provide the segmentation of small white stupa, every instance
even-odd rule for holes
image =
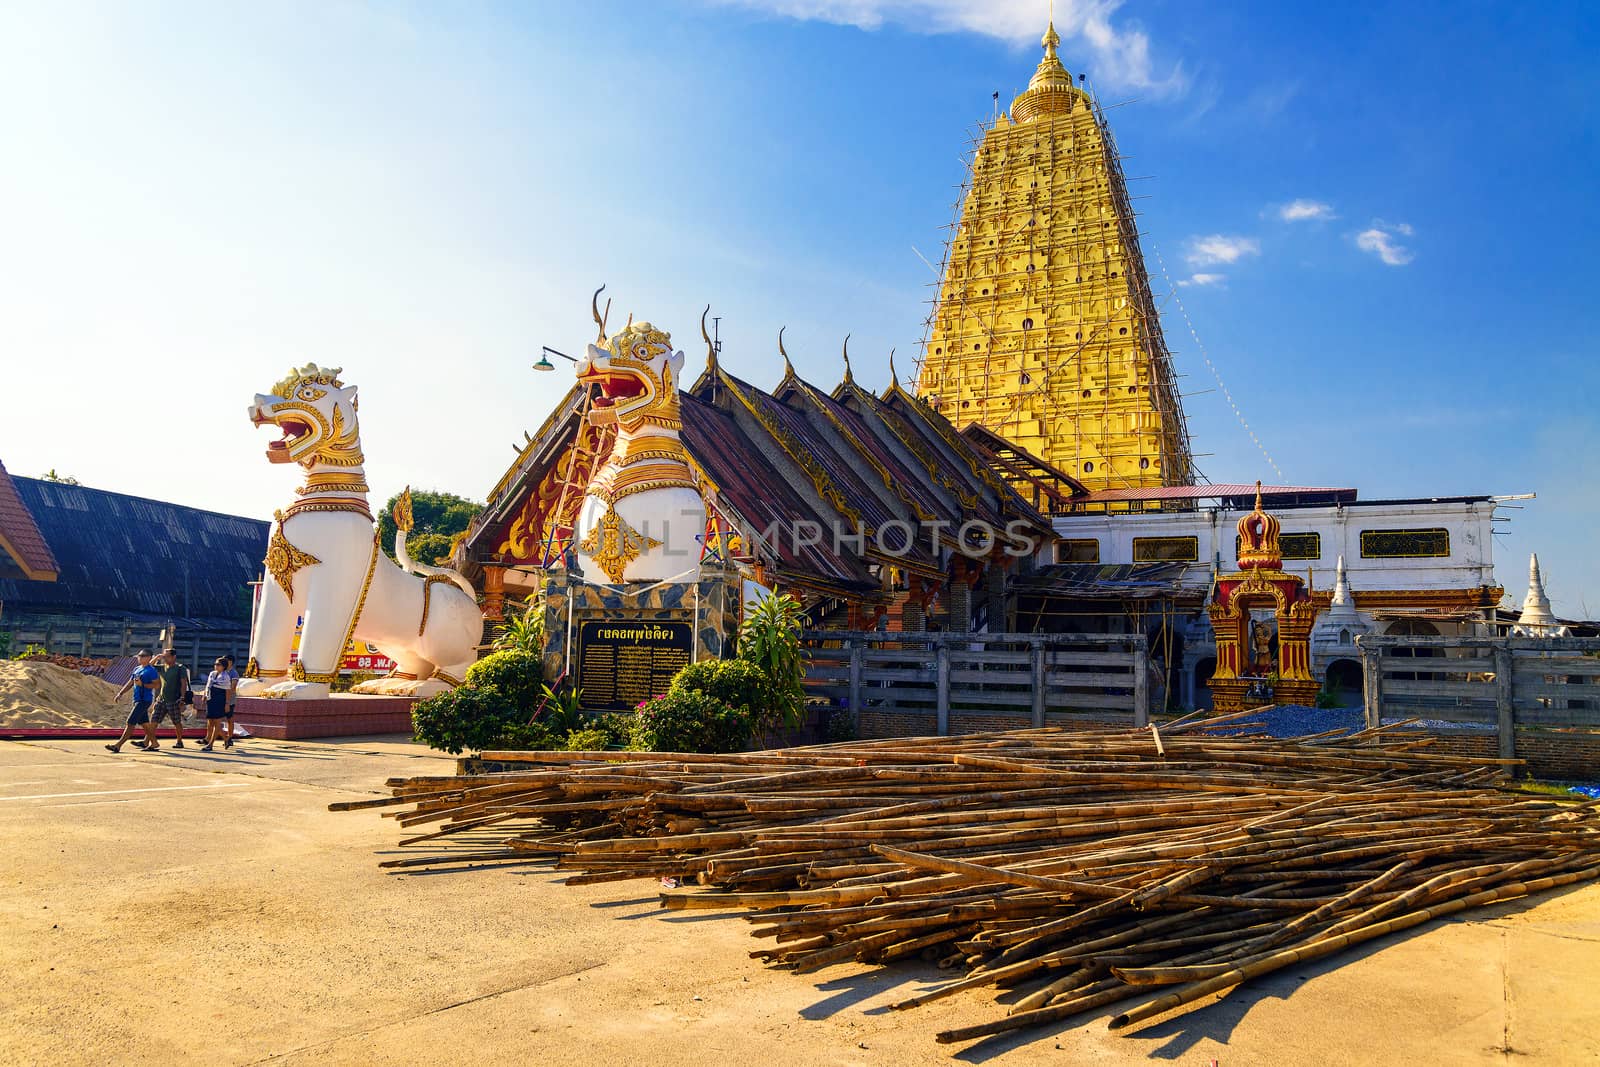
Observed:
[[[1537,555],[1533,553],[1530,557],[1528,589],[1521,610],[1519,621],[1512,629],[1512,635],[1522,637],[1570,637],[1570,630],[1555,617],[1545,590]]]
[[[1339,555],[1334,588],[1328,609],[1319,615],[1312,643],[1319,654],[1326,657],[1353,656],[1355,638],[1371,631],[1373,625],[1357,611],[1345,567],[1344,557]]]

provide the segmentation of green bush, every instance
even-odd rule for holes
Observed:
[[[526,717],[498,690],[491,686],[463,686],[414,703],[412,709],[414,737],[432,748],[459,755],[464,750],[480,751],[500,747],[521,747],[503,742],[509,731],[521,727]]]
[[[608,748],[610,741],[607,731],[596,723],[572,730],[567,734],[561,746],[564,751],[598,751]]]
[[[498,650],[511,649],[536,653],[542,652],[544,644],[544,605],[538,594],[531,594],[526,598],[524,607],[520,610],[508,611],[504,628],[494,642],[494,648]]]
[[[529,751],[555,749],[559,738],[540,722],[529,723],[519,722],[505,727],[500,735],[490,747],[495,749]]]
[[[763,722],[779,721],[791,727],[800,727],[805,721],[805,695],[803,685],[807,658],[799,640],[803,611],[799,602],[787,593],[767,597],[750,605],[740,631],[738,646],[739,658],[760,668],[768,679],[771,708]]]
[[[631,746],[637,723],[636,715],[626,713],[606,713],[595,716],[585,725],[604,731],[607,748],[625,748]]]
[[[743,713],[758,728],[777,722],[781,714],[775,707],[777,700],[770,680],[761,668],[743,660],[708,660],[690,664],[679,671],[670,684],[670,689],[682,691],[697,691],[718,700]]]
[[[723,753],[743,751],[749,743],[755,726],[748,715],[701,691],[692,689],[669,689],[668,693],[641,704],[636,714],[634,745],[650,751]]]
[[[496,689],[520,714],[523,721],[539,708],[545,687],[541,657],[533,652],[515,649],[509,649],[492,653],[472,665],[467,671],[465,680],[468,687]]]

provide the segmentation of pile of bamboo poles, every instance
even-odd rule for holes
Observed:
[[[1156,730],[1094,733],[1047,729],[941,738],[901,739],[729,755],[592,752],[486,753],[486,759],[523,768],[510,773],[392,779],[389,798],[333,805],[336,810],[388,806],[401,826],[429,828],[403,841],[421,854],[383,864],[400,868],[553,862],[574,884],[636,878],[669,879],[660,901],[670,909],[751,910],[755,936],[771,943],[751,955],[802,973],[847,961],[881,964],[918,957],[950,971],[953,980],[893,1005],[908,1010],[965,990],[995,988],[1006,1012],[981,1025],[939,1032],[941,1043],[971,1040],[1142,998],[1109,1023],[1119,1029],[1258,976],[1449,914],[1600,876],[1600,802],[1585,804],[1509,791],[1503,762],[1431,754],[1425,741],[1391,742],[1379,731],[1285,742],[1213,734],[1217,721],[1189,719]]]

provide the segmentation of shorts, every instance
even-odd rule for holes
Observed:
[[[154,704],[154,710],[151,716],[151,721],[156,724],[160,724],[164,718],[169,718],[174,726],[181,726],[183,715],[183,703],[179,701],[158,701]]]
[[[134,702],[126,723],[130,726],[143,725],[150,722],[150,702]]]

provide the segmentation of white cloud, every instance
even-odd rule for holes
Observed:
[[[1256,239],[1218,234],[1190,238],[1186,259],[1193,267],[1235,263],[1242,258],[1259,254],[1259,243]]]
[[[1179,287],[1202,286],[1209,286],[1218,285],[1224,281],[1226,276],[1218,273],[1202,273],[1196,272],[1186,279],[1181,279],[1176,283]]]
[[[1045,5],[1033,0],[709,0],[714,4],[766,12],[795,19],[821,21],[873,31],[888,23],[925,33],[970,32],[1036,48],[1044,30]],[[1112,22],[1124,0],[1057,0],[1054,6],[1054,25],[1063,39],[1062,61],[1075,75],[1083,64],[1102,87],[1138,91],[1149,96],[1178,96],[1188,88],[1188,78],[1178,63],[1165,73],[1157,72],[1146,33],[1133,24]]]
[[[1331,219],[1335,217],[1331,205],[1323,202],[1306,199],[1296,199],[1280,207],[1278,214],[1283,221],[1303,221]]]
[[[1384,263],[1391,266],[1401,266],[1410,263],[1415,256],[1410,248],[1401,244],[1395,239],[1397,235],[1407,237],[1414,236],[1414,229],[1406,223],[1390,224],[1376,219],[1372,226],[1357,235],[1356,243],[1361,250],[1374,254]]]

